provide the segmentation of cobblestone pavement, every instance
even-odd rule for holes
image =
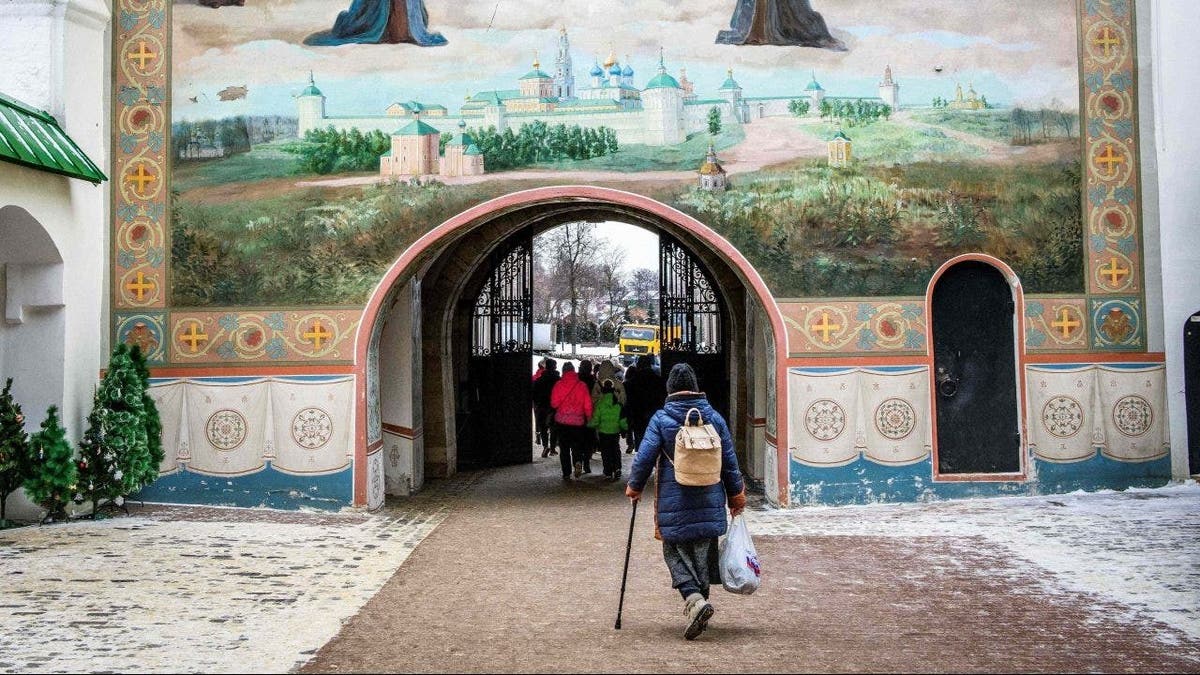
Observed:
[[[352,615],[388,580],[421,540],[446,518],[448,503],[478,476],[468,476],[438,485],[417,499],[390,504],[376,514],[284,512],[268,510],[153,506],[132,509],[131,517],[12,529],[0,533],[0,672],[181,672],[284,672],[303,660],[337,633],[343,620]]]
[[[563,484],[553,460],[488,472],[392,578],[303,668],[302,672],[424,671],[429,672],[830,672],[1200,672],[1200,639],[1195,634],[1200,488],[1193,486],[1141,492],[785,511],[755,510],[749,515],[764,571],[764,586],[751,597],[713,591],[717,615],[700,641],[684,642],[680,598],[671,588],[647,503],[637,521],[622,630],[612,630],[630,511],[620,486],[593,478]]]

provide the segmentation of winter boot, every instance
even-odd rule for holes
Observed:
[[[583,474],[582,462],[574,462],[574,477],[578,478]]]
[[[685,613],[688,623],[684,633],[685,640],[695,640],[707,628],[707,623],[716,610],[700,593],[692,593],[685,601]]]

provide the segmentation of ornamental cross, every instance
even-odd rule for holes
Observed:
[[[1099,37],[1092,41],[1094,45],[1102,47],[1105,58],[1110,57],[1112,48],[1121,44],[1119,37],[1113,33],[1109,27],[1104,27]]]
[[[1073,329],[1081,325],[1079,321],[1073,320],[1070,316],[1070,314],[1065,307],[1060,310],[1059,320],[1050,323],[1052,327],[1060,330],[1063,338],[1069,337]]]
[[[136,293],[138,302],[144,300],[144,293],[148,290],[154,288],[154,284],[145,280],[143,272],[139,271],[137,274],[135,282],[126,283],[126,289]]]
[[[130,174],[125,176],[128,182],[137,182],[138,184],[136,189],[140,196],[145,194],[144,188],[146,183],[155,181],[159,178],[154,174],[146,173],[144,164],[139,164],[137,175]]]
[[[1115,165],[1125,162],[1125,158],[1121,155],[1114,153],[1112,144],[1108,144],[1105,149],[1105,153],[1097,158],[1097,163],[1106,164],[1107,173],[1107,177],[1111,177],[1115,175]]]
[[[322,341],[331,338],[333,334],[324,329],[320,321],[315,320],[309,332],[304,333],[301,337],[311,339],[314,344],[314,350],[320,350]]]
[[[822,311],[822,319],[820,323],[814,324],[810,327],[814,332],[819,331],[823,333],[822,338],[822,342],[826,344],[830,342],[830,333],[841,330],[840,324],[831,324],[829,320],[829,316],[828,312]]]
[[[128,55],[129,60],[138,60],[140,69],[145,70],[147,61],[157,58],[158,55],[154,52],[147,49],[145,41],[139,41],[139,51]]]
[[[184,334],[180,336],[181,341],[189,342],[191,353],[196,353],[198,343],[207,341],[209,336],[199,330],[200,324],[195,322],[190,325],[190,333]]]
[[[1129,269],[1119,267],[1117,258],[1111,256],[1109,268],[1100,268],[1101,275],[1110,277],[1110,286],[1116,287],[1120,279],[1130,273]]]

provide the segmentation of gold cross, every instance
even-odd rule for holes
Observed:
[[[1060,329],[1064,339],[1068,337],[1074,328],[1079,326],[1081,322],[1072,320],[1068,311],[1065,307],[1060,310],[1059,320],[1051,323],[1051,327]]]
[[[138,182],[137,190],[139,194],[144,195],[144,187],[146,183],[155,181],[159,178],[155,175],[146,173],[144,164],[139,164],[137,175],[128,174],[125,179],[129,182]]]
[[[1106,269],[1102,267],[1100,270],[1101,274],[1110,277],[1110,285],[1115,288],[1120,278],[1128,274],[1130,270],[1128,269],[1119,267],[1117,258],[1111,256],[1110,261],[1110,267]]]
[[[320,320],[315,320],[309,333],[304,333],[302,337],[311,339],[314,343],[314,349],[318,351],[321,347],[321,341],[331,338],[333,334],[323,329]]]
[[[829,314],[823,310],[821,323],[811,325],[812,331],[820,331],[823,333],[822,342],[826,343],[830,342],[829,336],[831,332],[837,331],[841,329],[840,324],[831,324],[829,321]]]
[[[136,282],[131,282],[126,285],[126,289],[132,291],[136,292],[138,301],[143,300],[145,291],[154,288],[154,284],[151,282],[146,282],[144,278],[144,273],[140,271],[137,274]]]
[[[1114,165],[1125,162],[1125,157],[1113,153],[1113,145],[1107,144],[1105,149],[1105,153],[1097,158],[1098,163],[1106,164],[1107,172],[1107,176],[1111,177],[1115,175]]]
[[[1103,48],[1105,57],[1111,56],[1111,48],[1121,44],[1120,39],[1111,32],[1110,28],[1105,27],[1102,32],[1100,37],[1092,43]]]
[[[139,51],[128,55],[129,60],[138,60],[140,69],[145,70],[146,66],[146,61],[157,58],[157,54],[147,49],[145,41],[139,41]]]
[[[206,342],[208,338],[207,334],[199,331],[199,322],[193,322],[190,327],[190,333],[186,334],[180,336],[181,341],[190,342],[191,353],[197,353],[197,344],[200,342]]]

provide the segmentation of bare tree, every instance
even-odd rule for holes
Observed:
[[[627,280],[623,268],[626,253],[624,249],[613,245],[601,253],[597,265],[598,280],[607,305],[605,315],[607,321],[613,321],[619,310],[619,303],[625,296],[627,292]]]
[[[577,350],[577,334],[576,325],[578,321],[582,290],[587,272],[599,243],[594,231],[595,227],[592,223],[568,223],[540,235],[538,243],[539,253],[548,260],[549,274],[565,286],[567,300],[571,319],[570,338],[573,355]]]
[[[640,307],[646,310],[651,317],[656,313],[652,304],[657,298],[659,287],[659,273],[655,270],[643,268],[634,271],[631,278],[630,287],[634,302]]]

